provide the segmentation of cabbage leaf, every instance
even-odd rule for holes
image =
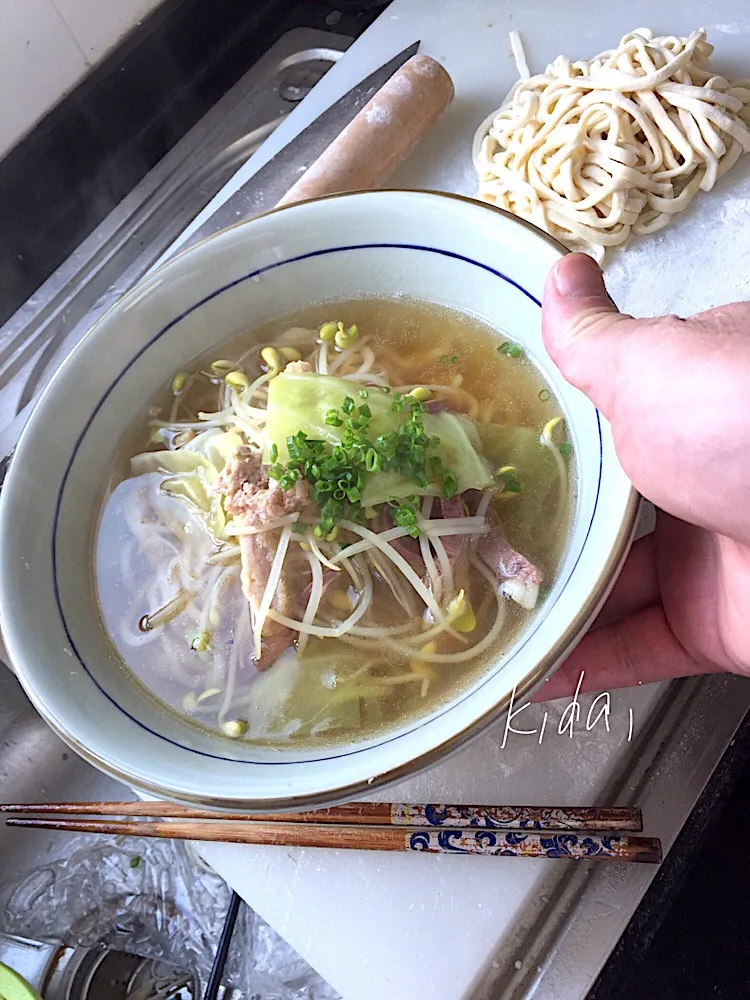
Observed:
[[[183,446],[187,450],[201,455],[214,465],[219,473],[232,458],[236,449],[244,444],[243,440],[239,434],[233,431],[224,432],[215,427],[197,435],[194,439]]]
[[[507,465],[516,467],[518,480],[523,484],[527,482],[534,491],[542,493],[554,486],[558,480],[557,464],[549,449],[541,443],[539,431],[528,427],[519,427],[494,424],[477,424],[476,429],[481,443],[482,451],[491,464],[493,469]]]
[[[164,475],[160,488],[164,494],[175,497],[187,505],[217,542],[221,540],[226,521],[220,498],[213,492],[219,473],[232,456],[235,449],[243,443],[241,437],[233,432],[223,432],[212,429],[202,433],[182,448],[175,450],[161,450],[142,453],[131,458],[131,475],[136,476],[156,472]]]
[[[320,375],[310,372],[284,372],[269,382],[264,460],[269,463],[271,446],[275,444],[278,450],[278,461],[285,465],[289,459],[287,439],[302,431],[308,439],[326,441],[332,448],[340,444],[344,428],[325,424],[328,410],[340,410],[346,396],[353,398],[357,406],[367,403],[371,412],[368,435],[372,441],[380,435],[396,430],[408,419],[408,413],[393,412],[393,397],[377,388],[370,388],[366,399],[359,398],[360,385],[334,376]],[[488,465],[479,452],[470,423],[450,413],[443,412],[435,414],[424,413],[424,430],[427,435],[440,437],[440,445],[429,453],[439,455],[444,463],[456,476],[459,494],[469,489],[485,489],[493,482]],[[401,498],[414,494],[437,495],[441,493],[441,483],[435,482],[421,490],[410,480],[393,471],[382,471],[369,476],[362,497],[363,505],[374,506],[392,497]]]
[[[512,540],[515,546],[529,555],[542,551],[545,544],[560,530],[555,518],[561,484],[557,465],[553,455],[540,441],[540,432],[532,428],[508,426],[496,424],[478,424],[477,429],[484,453],[494,469],[507,465],[515,466],[522,493],[517,496],[522,499],[512,510],[506,509],[505,504],[515,504],[511,497],[499,508],[504,518],[510,520],[512,527]]]

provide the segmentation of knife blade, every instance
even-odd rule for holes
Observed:
[[[228,226],[273,208],[296,180],[324,151],[400,67],[419,50],[420,41],[416,41],[353,87],[320,115],[277,153],[221,205],[178,249],[184,249]]]

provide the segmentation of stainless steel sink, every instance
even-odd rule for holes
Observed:
[[[231,176],[345,51],[353,39],[330,32],[299,28],[286,33],[143,180],[80,247],[0,329],[0,439],[14,436],[54,369],[108,306],[133,285],[150,267]],[[31,707],[12,674],[0,666],[0,794],[4,800],[96,799],[133,797],[121,785],[82,762],[55,737]],[[32,862],[51,858],[65,839],[13,837],[14,851],[6,850],[5,829],[0,827],[0,873],[6,877]]]
[[[346,50],[351,37],[300,27],[284,35],[191,132],[187,134],[0,330],[0,457],[8,454],[50,374],[108,306],[134,284],[153,264],[231,176]],[[86,850],[95,851],[101,870],[102,912],[93,900],[86,918],[87,934],[100,929],[102,940],[116,939],[117,947],[150,955],[141,927],[116,926],[111,898],[103,905],[112,882],[106,868],[122,864],[123,845],[90,837],[10,829],[0,824],[0,935],[19,932],[36,939],[76,936],[67,919],[72,903],[70,892],[80,874],[89,889],[97,882]],[[135,798],[132,791],[88,765],[62,743],[35,712],[12,673],[0,661],[0,801],[102,800]],[[186,848],[147,841],[126,844],[132,860],[147,860],[149,878],[140,882],[153,893],[154,921],[179,921],[200,951],[187,956],[205,965],[219,939],[230,890]],[[269,928],[247,909],[235,932],[234,971],[231,959],[227,970],[244,989],[219,996],[241,996],[249,980],[273,997],[328,1000],[336,994]],[[34,897],[35,879],[51,881],[64,870],[59,897],[49,884]],[[180,898],[171,898],[170,869],[181,866]],[[25,895],[42,900],[44,904],[24,906]]]
[[[0,664],[0,801],[16,801],[132,799],[135,795],[118,782],[97,771],[71,751],[47,726],[32,707],[12,673]],[[67,841],[64,836],[52,834],[27,835],[8,828],[3,823],[0,827],[0,885],[13,881],[26,869],[47,863],[65,854]]]
[[[230,178],[343,53],[353,39],[346,36],[299,27],[285,34],[163,159],[0,329],[0,428],[7,427],[22,410],[27,413],[53,371],[103,312],[144,274]]]

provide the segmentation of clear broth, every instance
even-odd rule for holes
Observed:
[[[157,630],[141,633],[137,624],[169,591],[169,573],[187,538],[196,563],[217,549],[181,501],[159,493],[160,473],[129,479],[129,458],[150,447],[149,418],[169,413],[173,397],[167,385],[122,441],[102,507],[95,548],[94,574],[103,627],[122,662],[154,697],[192,723],[221,734],[218,718],[232,673],[238,692],[223,717],[243,719],[245,741],[266,746],[321,745],[364,741],[431,713],[464,692],[492,667],[539,611],[526,612],[507,600],[507,620],[498,640],[469,663],[429,665],[430,686],[404,681],[405,657],[382,648],[352,646],[339,639],[311,638],[302,657],[286,655],[260,674],[239,645],[251,641],[238,627],[247,606],[238,584],[226,586],[221,598],[221,620],[215,626],[209,651],[195,652],[187,641],[194,621],[204,610],[204,595],[199,593],[190,610]],[[412,300],[401,298],[320,304],[287,316],[219,345],[187,367],[194,372],[218,357],[234,359],[247,354],[254,345],[272,344],[292,327],[316,328],[334,316],[358,325],[379,360],[383,359],[393,385],[452,385],[458,407],[470,411],[478,425],[489,423],[528,430],[537,439],[546,422],[563,411],[551,388],[530,360],[497,351],[505,337],[472,316]],[[575,496],[574,460],[567,457],[568,486],[564,493],[549,483],[524,482],[521,494],[499,498],[495,503],[510,543],[544,571],[546,588],[553,581],[566,547]],[[488,630],[497,605],[488,583],[473,573],[472,601],[477,611],[479,636]],[[385,585],[380,585],[374,607],[378,625],[404,620],[404,614]],[[215,409],[217,388],[207,384],[195,393],[195,409]],[[246,362],[248,378],[261,372]]]

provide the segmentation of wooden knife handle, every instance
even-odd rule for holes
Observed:
[[[452,100],[454,89],[451,77],[439,63],[426,55],[415,55],[408,60],[388,81],[302,176],[279,202],[279,206],[334,193],[377,188],[410,153]]]

